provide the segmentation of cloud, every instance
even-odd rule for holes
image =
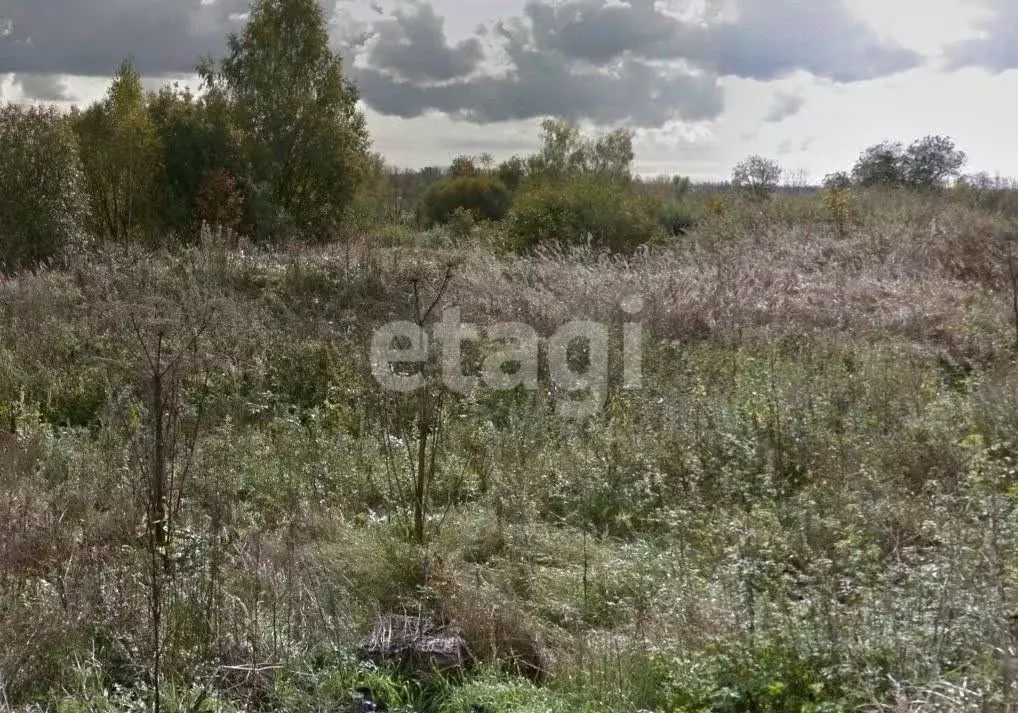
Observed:
[[[447,42],[443,18],[439,17],[432,6],[424,2],[414,2],[412,11],[397,10],[395,14],[375,23],[373,28],[376,35],[370,51],[369,59],[371,66],[383,70],[387,70],[404,79],[415,81],[430,80],[446,80],[466,76],[473,72],[484,57],[481,41],[475,37],[451,47]],[[376,6],[374,11],[378,12],[382,9]]]
[[[697,66],[713,69],[721,75],[770,81],[803,69],[819,77],[847,83],[877,78],[916,67],[923,61],[919,54],[880,37],[850,12],[846,0],[737,0],[729,18],[716,11],[699,18],[680,18],[663,10],[652,0],[565,0],[529,0],[524,12],[531,25],[536,47],[597,64],[627,55],[648,59],[685,60]],[[719,0],[709,0],[709,6],[720,6]]]
[[[53,74],[109,76],[124,57],[132,56],[139,72],[154,75],[190,73],[200,57],[208,53],[220,54],[225,46],[226,33],[241,28],[240,14],[248,9],[248,0],[149,0],[142,2],[131,0],[9,0],[0,25],[6,29],[0,32],[0,64],[6,71],[38,75]]]
[[[77,98],[72,94],[63,76],[52,74],[39,74],[19,73],[14,76],[14,83],[19,86],[21,94],[25,99],[49,102],[68,101],[73,101]]]
[[[962,41],[951,46],[947,52],[948,66],[953,69],[976,66],[998,73],[1018,68],[1018,6],[1011,0],[981,0],[985,13],[983,19],[977,23],[978,37]]]
[[[610,71],[595,69],[578,70],[554,56],[527,50],[517,55],[514,71],[504,76],[488,75],[441,84],[421,85],[398,79],[372,68],[354,68],[353,75],[366,102],[377,112],[409,118],[420,116],[430,111],[442,112],[464,120],[485,123],[524,119],[552,115],[605,124],[621,123],[644,127],[659,127],[678,116],[692,121],[713,118],[723,110],[723,95],[716,79],[673,72],[636,61],[622,62]]]
[[[554,4],[537,0],[531,0],[525,7],[525,15],[532,27],[535,47],[543,51],[554,51],[571,58],[589,61],[596,64],[607,63],[626,53],[645,58],[673,58],[683,56],[678,42],[689,32],[687,26],[677,19],[657,9],[653,0],[631,0],[628,4],[603,0],[575,0]]]
[[[921,57],[876,35],[845,8],[847,0],[768,0],[738,0],[734,16],[723,17],[712,9],[719,0],[708,0],[709,13],[676,15],[653,0],[528,0],[521,15],[495,24],[492,31],[451,46],[445,36],[442,20],[424,0],[411,1],[412,12],[400,11],[373,21],[373,37],[366,42],[352,71],[366,103],[380,113],[412,118],[433,111],[476,122],[493,122],[553,115],[640,127],[659,127],[673,120],[697,121],[715,119],[724,109],[720,78],[730,76],[767,81],[803,70],[837,82],[854,82],[891,74],[916,66]],[[766,120],[776,122],[798,112],[802,99],[783,95]]]
[[[471,76],[441,77],[449,81],[415,81],[401,64],[376,61],[377,44],[367,44],[366,61],[354,64],[350,70],[366,103],[377,112],[411,119],[434,110],[468,121],[487,123],[534,118],[552,115],[605,124],[619,123],[642,127],[657,127],[677,118],[694,121],[714,118],[723,110],[723,93],[715,75],[708,73],[695,73],[685,68],[634,57],[617,57],[594,64],[555,50],[539,37],[533,24],[520,17],[495,25],[486,45],[503,60],[503,67],[493,67],[490,62]],[[436,22],[428,21],[434,31]]]
[[[805,104],[805,99],[798,95],[787,93],[779,93],[776,97],[774,104],[764,117],[764,121],[768,123],[777,123],[798,113]]]
[[[845,0],[767,0],[739,0],[736,18],[705,29],[707,40],[698,48],[704,52],[699,58],[723,75],[762,80],[772,80],[803,70],[816,76],[842,83],[858,82],[895,74],[919,66],[923,61],[921,55],[878,36],[860,20],[852,15]]]
[[[876,78],[916,66],[919,56],[878,36],[846,8],[847,0],[728,0],[735,12],[723,16],[718,10],[723,0],[705,0],[707,11],[695,14],[696,0],[527,0],[517,15],[451,42],[443,18],[428,0],[403,0],[393,12],[373,0],[342,0],[341,12],[362,13],[362,20],[333,24],[333,39],[369,107],[392,116],[413,117],[434,111],[481,123],[554,115],[641,127],[658,127],[675,120],[691,122],[714,119],[724,110],[723,78],[729,76],[768,81],[803,70],[842,84]],[[57,97],[61,90],[47,75],[109,76],[123,57],[131,56],[140,73],[158,77],[191,73],[200,56],[224,53],[226,34],[240,30],[250,0],[7,0],[11,9],[0,14],[0,68],[25,76],[32,93]],[[478,0],[444,0],[449,12]],[[786,103],[774,116],[796,107]]]

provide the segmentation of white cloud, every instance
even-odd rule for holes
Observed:
[[[773,105],[763,119],[767,123],[778,123],[789,117],[793,116],[800,111],[805,103],[804,98],[799,95],[790,93],[780,92],[775,96]]]
[[[855,14],[875,31],[901,45],[931,57],[937,57],[947,45],[973,37],[976,33],[974,24],[984,14],[977,3],[965,0],[849,0],[849,6]]]
[[[949,64],[953,68],[976,66],[999,72],[1018,68],[1018,7],[1013,0],[973,0],[981,13],[975,23],[975,27],[978,32],[973,36],[950,45],[947,53]]]

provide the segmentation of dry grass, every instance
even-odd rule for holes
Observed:
[[[1018,604],[1013,433],[1018,425],[1006,243],[1015,235],[1007,219],[950,202],[903,196],[859,196],[852,224],[839,236],[820,205],[801,198],[728,208],[675,244],[623,260],[579,250],[510,258],[480,247],[382,247],[368,243],[283,253],[210,244],[176,254],[76,255],[62,268],[21,275],[0,284],[0,329],[20,336],[0,348],[0,676],[15,702],[46,701],[76,685],[68,662],[93,660],[106,678],[115,674],[111,642],[127,642],[127,671],[142,671],[149,651],[137,537],[142,523],[123,436],[137,381],[137,357],[127,337],[132,316],[180,329],[210,309],[217,315],[200,349],[212,395],[180,517],[180,564],[167,601],[168,678],[226,681],[231,696],[269,708],[280,705],[278,670],[304,681],[319,651],[356,645],[377,614],[421,606],[461,627],[475,656],[542,679],[550,690],[612,689],[603,710],[664,706],[645,691],[666,688],[649,662],[664,662],[682,690],[756,685],[731,678],[725,655],[759,660],[763,677],[790,675],[800,658],[767,659],[767,642],[840,659],[846,670],[831,676],[883,710],[935,710],[939,699],[971,708],[974,694],[999,695],[1000,624]],[[433,286],[449,263],[457,266],[447,299],[471,322],[523,321],[545,335],[578,316],[617,324],[625,296],[644,296],[648,388],[582,427],[559,423],[535,399],[524,403],[458,402],[446,426],[428,547],[407,544],[386,495],[384,449],[364,354],[372,328],[413,310],[411,281]],[[972,677],[962,691],[952,671]],[[258,670],[255,683],[233,680]]]

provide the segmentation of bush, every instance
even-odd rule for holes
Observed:
[[[652,198],[639,195],[630,189],[591,178],[581,178],[562,182],[540,181],[525,186],[518,195],[509,216],[508,247],[515,252],[524,252],[543,244],[556,243],[566,245],[582,244],[589,241],[594,248],[624,253],[664,237],[664,231],[657,219],[657,202]]]
[[[488,220],[501,220],[506,216],[511,202],[509,192],[501,181],[488,176],[478,175],[462,175],[440,181],[430,187],[422,198],[422,208],[426,224],[430,227],[436,224],[445,224],[449,222],[456,210],[461,208],[469,210],[477,221]]]
[[[835,190],[847,190],[853,188],[853,181],[851,175],[843,171],[838,171],[825,175],[822,185],[824,189]]]
[[[686,673],[672,704],[672,710],[708,710],[721,712],[752,711],[783,713],[787,711],[828,711],[832,713],[857,709],[858,702],[844,692],[835,656],[814,654],[804,655],[785,644],[771,643],[750,651],[720,652],[699,662],[693,671]]]
[[[448,225],[450,233],[454,238],[462,240],[470,237],[476,225],[473,212],[466,208],[460,207],[455,210],[452,215]]]
[[[0,154],[4,159],[0,167],[0,192],[3,196],[0,211],[0,269],[7,270],[38,263],[53,257],[69,242],[80,236],[80,228],[85,213],[81,171],[76,152],[74,137],[66,123],[54,108],[25,107],[9,105],[0,109]]]
[[[682,235],[694,228],[700,219],[690,207],[681,203],[669,202],[661,205],[658,214],[658,221],[668,234],[674,236]]]
[[[852,189],[841,187],[833,182],[822,190],[822,201],[826,212],[835,229],[837,236],[846,237],[849,226],[853,221],[856,210]]]
[[[200,229],[201,223],[206,223],[211,227],[220,227],[236,230],[240,224],[243,216],[243,198],[238,183],[232,174],[221,168],[213,168],[205,174],[194,199],[194,216]]]

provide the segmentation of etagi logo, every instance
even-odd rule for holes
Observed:
[[[442,320],[431,327],[431,333],[414,322],[398,321],[385,324],[374,332],[370,355],[374,377],[384,389],[410,394],[426,385],[422,367],[410,367],[429,362],[431,339],[441,344],[439,370],[444,386],[457,393],[468,394],[482,384],[490,390],[509,390],[521,387],[534,391],[539,389],[540,338],[535,329],[523,323],[496,323],[483,330],[474,324],[462,322],[459,307],[443,310]],[[553,384],[568,395],[556,403],[556,413],[564,418],[580,419],[592,416],[603,407],[607,394],[610,329],[607,325],[587,320],[573,320],[564,324],[545,340],[547,373]],[[630,297],[620,307],[628,319],[622,326],[622,387],[628,389],[640,388],[642,376],[642,325],[636,318],[645,306],[641,297]],[[463,374],[463,342],[483,340],[496,348],[484,357],[478,374]],[[570,361],[569,350],[578,342],[586,346],[586,369],[574,369],[575,360]]]

